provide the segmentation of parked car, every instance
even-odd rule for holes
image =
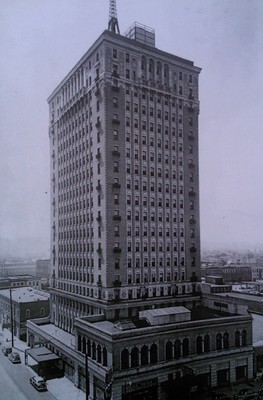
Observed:
[[[2,349],[3,354],[6,356],[7,356],[12,352],[12,348],[11,347],[7,347],[5,345]]]
[[[247,393],[244,397],[244,400],[254,400],[258,399],[258,394],[256,392],[252,392],[248,394]]]
[[[30,378],[30,382],[33,387],[37,390],[39,391],[43,391],[47,390],[47,386],[45,381],[42,377],[38,376],[34,376]]]
[[[254,393],[253,392],[252,390],[247,388],[242,388],[244,389],[240,389],[238,393],[238,396],[244,396],[250,394]]]
[[[21,363],[21,361],[19,353],[15,352],[13,352],[8,355],[9,360],[13,363]]]

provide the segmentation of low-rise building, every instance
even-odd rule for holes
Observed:
[[[13,334],[22,340],[26,340],[26,321],[31,318],[45,317],[49,315],[50,308],[49,305],[49,294],[34,289],[30,287],[22,287],[18,288],[14,288],[0,290],[0,321],[3,327],[9,328],[11,330],[13,324]],[[11,306],[12,308],[12,314],[11,311]]]
[[[40,280],[41,279],[34,276],[27,274],[21,274],[23,275],[18,275],[6,277],[1,277],[0,280],[0,289],[14,288],[19,287],[29,286],[35,289],[40,289],[41,285]]]
[[[43,324],[43,321],[28,321],[28,340],[32,346],[34,342],[46,341],[48,347],[55,350],[65,364],[65,369],[76,385],[85,389],[87,369],[88,367],[88,388],[91,400],[111,395],[114,400],[139,398],[152,399],[173,399],[174,393],[189,390],[203,390],[207,388],[230,384],[242,380],[253,379],[252,317],[243,308],[216,309],[198,308],[189,309],[180,306],[141,311],[138,318],[110,321],[102,315],[83,317],[75,320],[75,348],[63,343],[63,331],[51,324]],[[241,310],[243,315],[236,314]]]

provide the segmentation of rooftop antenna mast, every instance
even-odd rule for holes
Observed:
[[[109,3],[109,17],[108,30],[112,32],[120,34],[118,22],[117,15],[117,11],[116,0],[110,0]]]

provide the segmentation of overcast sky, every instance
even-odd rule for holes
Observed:
[[[201,235],[203,246],[210,245],[241,243],[245,247],[263,247],[263,156],[263,8],[263,0],[117,0],[119,25],[122,34],[135,20],[156,29],[156,47],[191,60],[202,69],[200,77],[200,188],[201,210]],[[0,209],[0,237],[15,240],[25,237],[42,238],[43,248],[47,249],[49,242],[49,157],[47,97],[108,25],[108,0],[0,0],[0,45],[1,51],[0,74],[0,144],[1,148],[0,163],[0,188],[1,192]]]

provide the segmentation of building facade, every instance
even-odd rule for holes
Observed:
[[[75,316],[103,313],[110,319],[132,316],[130,305],[143,299],[152,299],[157,305],[181,295],[192,295],[199,291],[200,267],[199,189],[198,162],[198,77],[200,70],[192,62],[158,50],[154,45],[154,31],[139,26],[140,32],[145,32],[146,39],[140,41],[140,35],[133,35],[134,27],[128,36],[138,38],[138,41],[106,30],[48,98],[50,113],[51,185],[52,199],[52,268],[53,272],[52,309],[51,313],[54,323],[72,333]],[[120,305],[123,301],[129,305],[125,309]],[[147,31],[152,39],[147,43]],[[119,304],[113,311],[112,304]]]
[[[12,289],[14,288],[0,290],[0,320],[2,327],[11,330],[13,324],[13,332],[19,339],[26,340],[27,333],[26,326],[26,321],[32,318],[48,317],[50,310],[49,294],[35,290],[30,287],[21,287]]]

